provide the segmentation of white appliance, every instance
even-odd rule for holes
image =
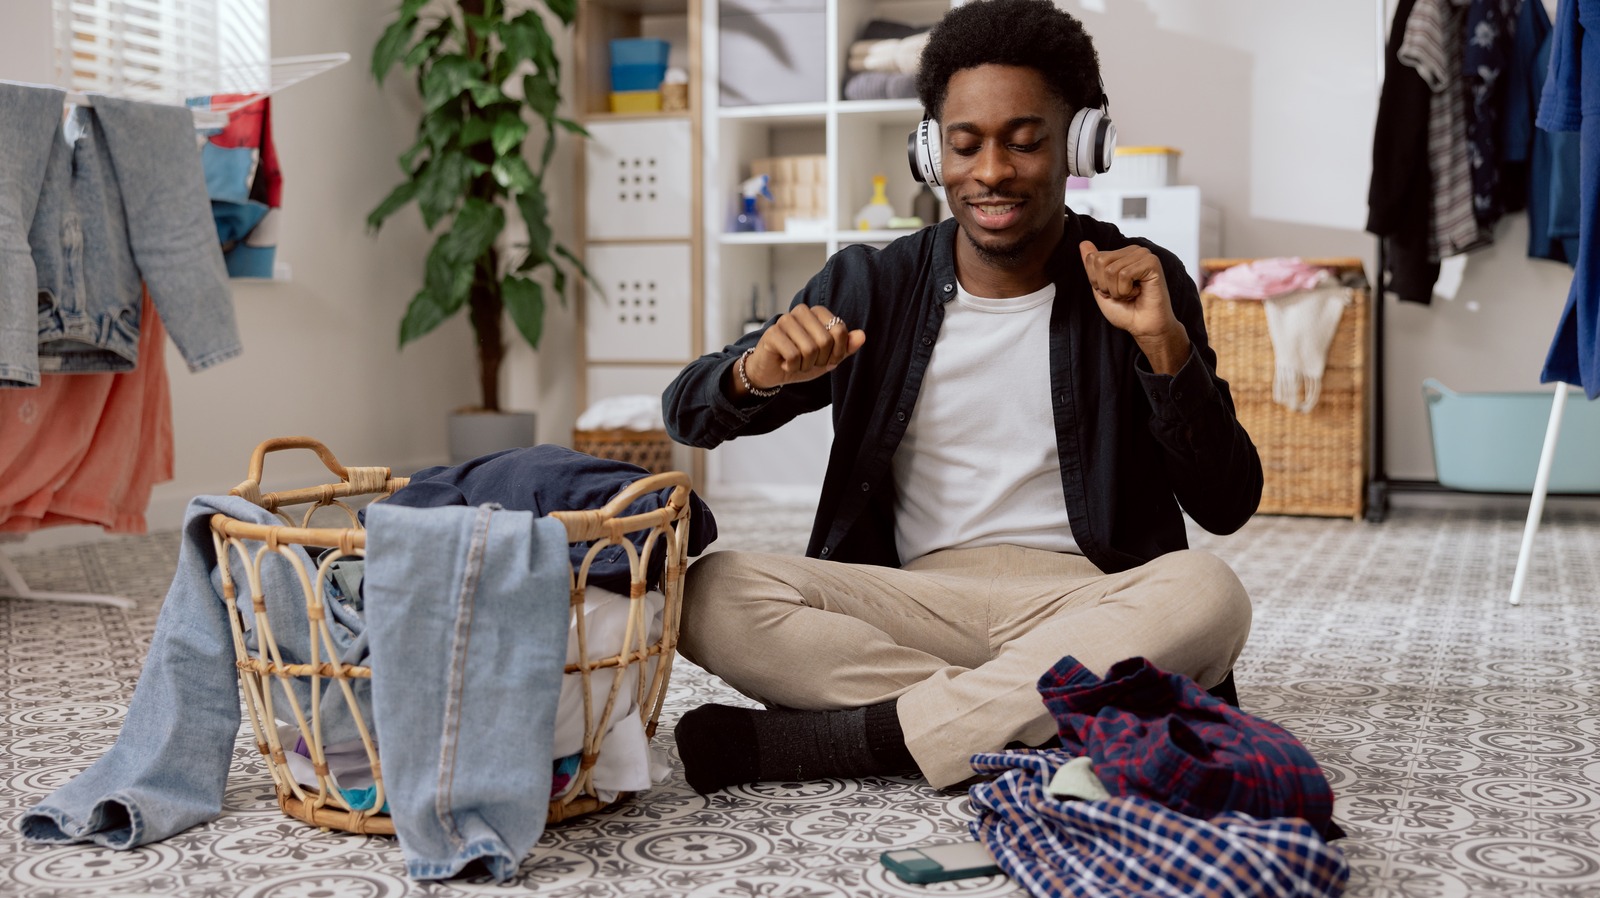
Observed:
[[[1222,254],[1221,215],[1218,209],[1203,204],[1199,187],[1191,185],[1134,189],[1096,189],[1092,188],[1067,190],[1066,204],[1075,211],[1116,226],[1125,235],[1146,238],[1174,253],[1183,263],[1197,284],[1200,280],[1200,259],[1217,257]]]

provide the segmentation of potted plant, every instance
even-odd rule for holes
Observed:
[[[576,14],[576,0],[543,0],[514,7],[505,0],[454,0],[430,5],[427,0],[401,0],[398,17],[383,33],[373,51],[372,72],[379,85],[397,64],[413,74],[423,102],[415,143],[398,158],[406,178],[367,216],[368,228],[376,232],[387,217],[415,200],[427,228],[438,235],[426,259],[424,284],[411,300],[400,325],[399,346],[415,341],[466,306],[476,338],[481,406],[457,411],[451,422],[452,461],[534,441],[533,414],[507,415],[501,409],[499,381],[506,348],[501,325],[506,316],[531,348],[540,345],[546,301],[546,280],[564,305],[569,268],[587,279],[582,263],[552,235],[544,182],[560,130],[585,135],[579,123],[559,116],[560,66],[543,10],[568,27]],[[504,246],[501,239],[514,215],[526,226],[526,243]],[[541,128],[544,142],[533,167],[524,154],[524,143]],[[486,445],[467,446],[473,432],[489,439]]]

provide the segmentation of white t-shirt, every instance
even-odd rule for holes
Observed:
[[[904,436],[892,461],[896,488],[896,542],[902,564],[936,550],[1006,544],[1062,552],[1080,552],[1069,528],[1051,402],[1049,351],[1049,322],[1056,290],[1053,284],[1025,296],[1003,299],[977,298],[958,285],[956,299],[946,305],[945,317]]]

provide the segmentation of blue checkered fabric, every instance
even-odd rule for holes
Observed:
[[[1130,898],[1152,896],[1207,896],[1213,898],[1334,898],[1343,894],[1349,869],[1340,849],[1326,843],[1309,823],[1295,818],[1260,820],[1243,813],[1225,813],[1201,822],[1142,798],[1128,797],[1097,801],[1057,801],[1045,789],[1064,756],[1059,752],[1017,752],[975,754],[972,765],[980,772],[1001,774],[995,780],[974,786],[969,796],[978,818],[968,823],[974,837],[988,846],[998,865],[1015,881],[1037,896],[1084,898]]]

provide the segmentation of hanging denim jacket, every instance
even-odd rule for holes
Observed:
[[[74,107],[63,130],[60,124],[64,93],[57,89],[0,83],[0,231],[0,362],[0,386],[37,386],[41,372],[124,372],[136,367],[143,285],[148,285],[155,309],[193,372],[236,356],[241,350],[228,281],[212,219],[190,113],[184,109],[95,96],[93,108]],[[21,264],[21,247],[29,248],[29,264]]]

